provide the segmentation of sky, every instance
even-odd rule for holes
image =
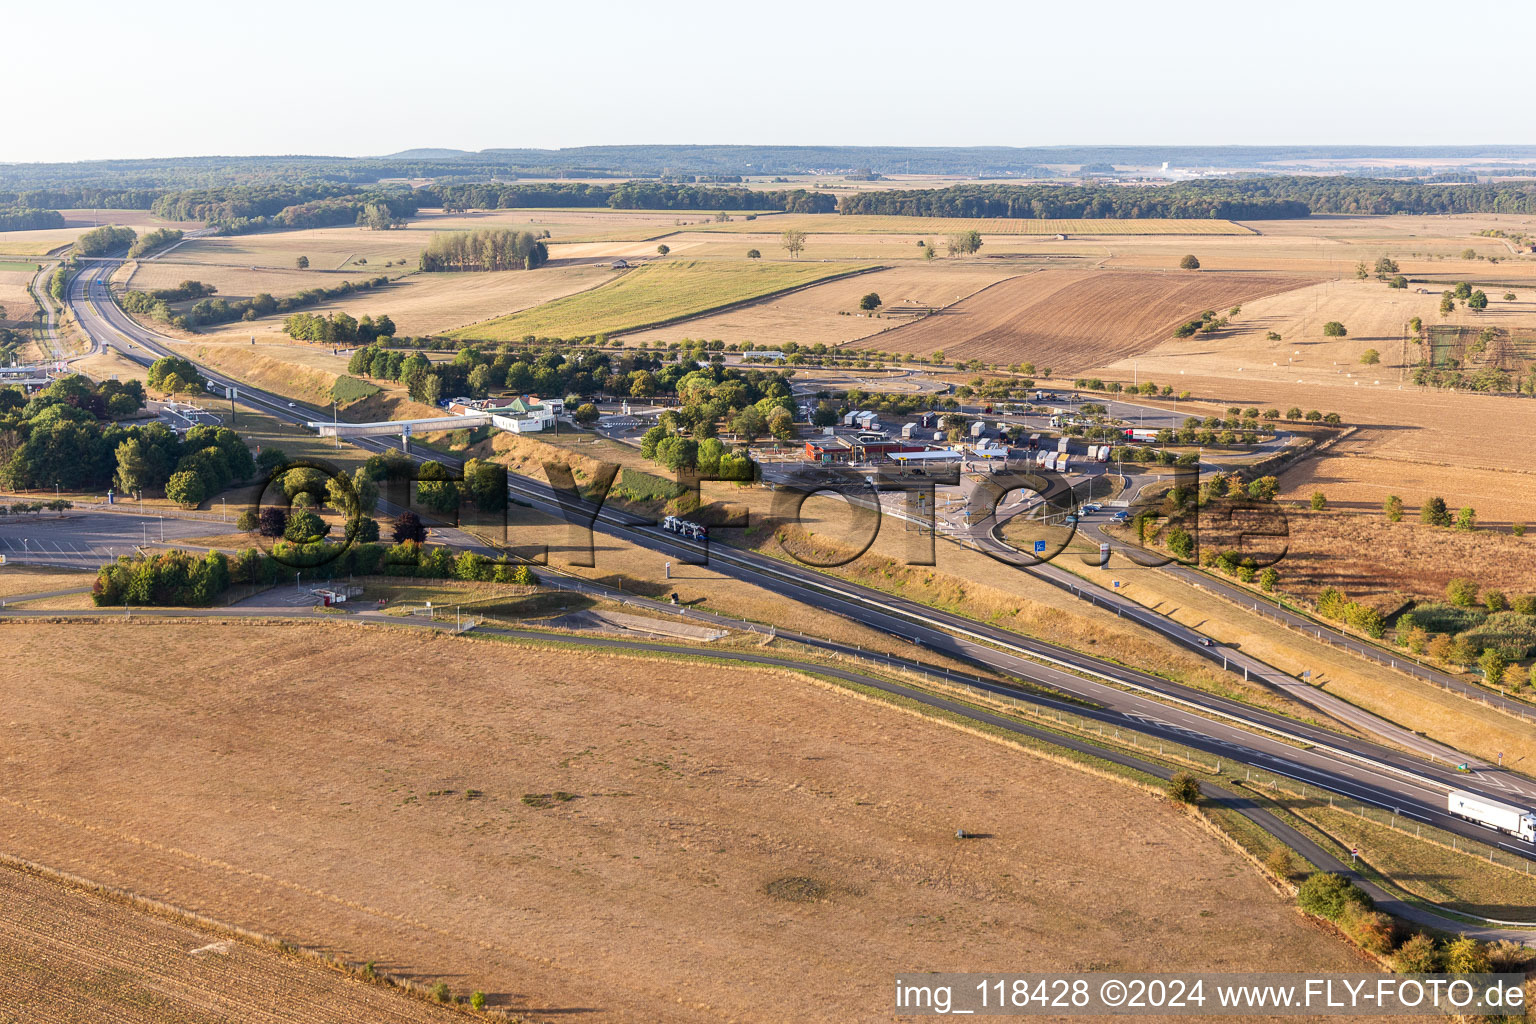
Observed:
[[[1536,3],[1489,0],[1465,9],[1410,0],[1389,5],[1361,0],[1260,4],[1239,0],[942,2],[897,0],[754,6],[713,0],[526,2],[341,3],[89,2],[9,5],[4,20],[11,99],[32,111],[64,111],[63,124],[7,133],[0,162],[220,154],[378,155],[421,146],[467,149],[655,143],[900,145],[1267,144],[1427,145],[1536,142],[1519,83],[1522,44],[1536,27]]]

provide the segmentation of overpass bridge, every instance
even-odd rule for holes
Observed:
[[[404,443],[408,445],[410,438],[415,435],[486,425],[492,423],[492,414],[487,412],[469,414],[364,423],[355,423],[343,421],[308,421],[307,425],[321,436],[338,437],[360,437],[400,435]]]

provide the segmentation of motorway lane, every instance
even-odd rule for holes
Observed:
[[[814,606],[978,664],[1103,705],[1127,727],[1172,739],[1266,770],[1296,773],[1299,778],[1385,807],[1415,809],[1423,819],[1454,832],[1487,840],[1487,832],[1445,814],[1443,791],[1453,785],[1497,798],[1497,787],[1482,787],[1483,775],[1451,777],[1441,767],[1388,748],[1351,741],[1323,730],[998,629],[751,553],[700,546],[665,533],[640,518],[578,503],[576,517],[596,511],[593,528],[613,533],[677,559],[706,553],[731,574]],[[130,341],[140,348],[125,351],[142,364],[171,351],[113,304],[102,281],[114,264],[105,263],[78,275],[70,293],[80,321],[92,338],[121,349]],[[295,425],[321,417],[313,410],[238,383],[241,400]],[[511,476],[510,492],[569,520],[551,488],[536,481]],[[1318,746],[1301,750],[1285,740],[1232,725],[1234,720]],[[368,450],[384,450],[385,443],[363,437],[352,442]],[[1174,705],[1119,688],[1128,686],[1160,694]],[[208,374],[217,383],[231,383],[217,374]],[[1517,851],[1536,860],[1536,850]]]

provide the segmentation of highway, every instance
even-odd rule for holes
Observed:
[[[567,520],[594,514],[592,529],[620,536],[675,560],[706,556],[714,569],[827,612],[842,615],[924,647],[1077,697],[1101,709],[1092,713],[1115,726],[1183,743],[1226,759],[1290,777],[1404,814],[1463,836],[1496,843],[1523,856],[1536,860],[1532,846],[1449,816],[1444,810],[1446,790],[1460,787],[1498,800],[1536,791],[1530,782],[1506,771],[1484,768],[1469,774],[1422,755],[1348,737],[982,623],[830,577],[809,568],[751,552],[684,541],[631,514],[581,503],[569,514],[547,483],[509,475],[511,493],[518,499]],[[71,285],[69,300],[94,345],[112,346],[143,365],[173,351],[116,307],[101,280],[112,271],[111,262],[84,269]],[[205,370],[214,383],[237,386],[242,403],[298,425],[324,415]],[[352,443],[374,452],[389,447],[383,439],[360,438]],[[1019,698],[1025,691],[1005,691]]]

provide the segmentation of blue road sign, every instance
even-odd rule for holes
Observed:
[[[1034,553],[1044,553],[1046,550],[1046,542],[1042,540],[1036,540],[1034,543]]]

